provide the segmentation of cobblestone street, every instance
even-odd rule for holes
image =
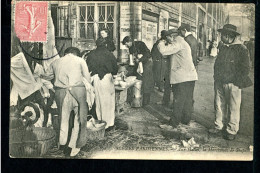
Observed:
[[[188,126],[184,125],[179,126],[177,129],[169,130],[162,129],[158,126],[168,121],[170,117],[170,112],[166,111],[162,106],[155,104],[162,99],[162,93],[154,90],[151,104],[143,108],[132,108],[128,105],[122,113],[116,115],[115,129],[105,133],[104,139],[95,141],[89,141],[87,145],[81,150],[84,154],[81,158],[117,158],[119,153],[121,158],[125,156],[123,153],[127,154],[127,158],[135,157],[135,151],[138,151],[138,155],[143,152],[149,150],[149,154],[154,153],[156,157],[156,153],[165,152],[175,153],[174,156],[166,154],[164,159],[178,157],[180,153],[191,154],[189,158],[195,157],[199,158],[199,153],[205,151],[210,155],[210,151],[214,153],[219,153],[213,158],[218,159],[223,152],[228,152],[233,151],[232,159],[236,159],[237,154],[242,153],[249,158],[252,150],[253,142],[253,138],[252,134],[253,130],[253,86],[243,91],[243,98],[241,112],[241,129],[234,141],[228,141],[223,139],[222,135],[210,135],[208,132],[208,128],[214,127],[214,112],[213,101],[214,97],[213,88],[213,69],[214,59],[210,59],[204,56],[204,60],[200,63],[199,70],[199,81],[197,81],[194,93],[195,105],[192,123]],[[184,146],[183,141],[187,141],[192,138],[192,136],[197,144],[195,148]],[[47,157],[53,157],[64,158],[63,154],[52,153],[54,154],[48,154]],[[194,151],[198,151],[194,156]],[[145,156],[140,155],[140,159]],[[205,154],[202,159],[206,159]]]

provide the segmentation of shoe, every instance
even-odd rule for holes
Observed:
[[[159,88],[158,91],[164,93],[164,89]]]
[[[163,125],[159,125],[160,128],[168,130],[170,130],[174,128],[170,125],[164,124]]]
[[[169,112],[173,111],[172,110],[169,106],[164,106],[164,109]]]
[[[106,132],[115,131],[115,126],[111,126],[109,127],[105,130]]]
[[[225,138],[223,139],[230,140],[234,140],[236,137],[236,135],[230,134],[227,132],[226,133],[223,137]]]
[[[162,105],[165,104],[161,101],[155,103],[158,105]]]
[[[213,134],[217,134],[221,132],[222,130],[214,128],[215,129],[209,129],[209,133]]]
[[[72,148],[70,155],[71,157],[75,157],[80,151],[80,148]]]

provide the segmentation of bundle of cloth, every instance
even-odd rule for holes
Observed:
[[[54,99],[54,92],[53,86],[51,82],[43,79],[39,77],[44,73],[44,71],[43,66],[37,63],[36,65],[33,74],[30,69],[25,57],[23,53],[20,53],[11,58],[11,79],[13,84],[11,89],[10,98],[10,106],[18,106],[18,109],[22,109],[20,111],[24,111],[25,105],[29,104],[31,102],[37,102],[40,106],[41,110],[42,109],[46,108],[47,103],[50,107],[53,103]],[[46,122],[47,124],[48,117],[48,113],[45,114],[46,118]],[[22,103],[18,104],[19,96]],[[48,99],[51,97],[52,95],[52,99]]]

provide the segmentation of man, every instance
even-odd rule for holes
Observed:
[[[255,43],[254,38],[250,38],[250,40],[246,43],[248,44],[245,44],[249,52],[251,63],[253,68],[254,66],[255,52]]]
[[[170,84],[172,84],[172,88],[174,97],[173,108],[173,113],[169,123],[174,129],[179,123],[188,124],[190,123],[192,111],[193,93],[196,79],[198,81],[197,73],[195,67],[193,63],[191,49],[188,43],[184,39],[184,38],[180,36],[178,30],[172,29],[167,32],[166,35],[167,39],[170,43],[166,46],[165,42],[161,42],[158,44],[158,48],[162,55],[170,55]]]
[[[193,63],[197,71],[198,71],[198,62],[199,64],[198,51],[199,45],[197,40],[196,39],[192,34],[190,31],[191,31],[191,28],[189,24],[182,24],[178,29],[180,33],[181,36],[185,38],[184,39],[189,45],[191,49]],[[192,111],[194,111],[194,102],[195,102],[193,98],[192,97],[193,101],[192,106]]]
[[[161,39],[160,39],[154,44],[152,49],[151,52],[153,60],[153,73],[156,86],[159,87],[159,91],[160,91],[164,92],[163,96],[163,100],[157,103],[157,104],[164,105],[166,109],[169,109],[170,108],[169,104],[170,100],[171,91],[169,79],[169,66],[170,68],[169,62],[169,58],[166,57],[168,56],[163,56],[159,51],[157,45],[162,41],[166,41],[166,38],[165,33],[168,31],[164,30],[162,31],[161,32]],[[164,90],[162,89],[163,87],[164,85]]]
[[[164,31],[161,31],[161,38],[154,44],[152,49],[151,52],[152,57],[153,61],[153,71],[154,79],[156,87],[158,87],[159,91],[163,91],[164,83],[164,78],[166,70],[167,64],[167,58],[164,58],[162,55],[158,50],[157,46],[161,40],[166,40],[166,38],[164,34],[166,33],[166,30],[162,30]]]
[[[223,25],[223,29],[217,29],[221,34],[221,40],[223,43],[219,50],[219,53],[215,62],[214,67],[214,82],[215,98],[214,102],[215,110],[215,128],[208,131],[212,133],[216,134],[221,132],[224,126],[222,120],[226,113],[228,114],[228,120],[226,128],[224,135],[224,138],[228,140],[234,140],[237,133],[239,129],[240,113],[241,97],[241,89],[252,85],[252,82],[248,76],[250,68],[249,64],[249,60],[248,51],[245,46],[240,43],[237,39],[237,36],[240,35],[237,31],[237,27],[230,24]]]
[[[64,149],[65,155],[67,150],[65,146],[67,142],[68,137],[69,121],[71,115],[71,111],[74,110],[75,115],[74,122],[74,126],[72,130],[71,138],[68,147],[72,148],[70,156],[76,156],[79,152],[81,147],[83,147],[86,143],[86,124],[88,112],[88,106],[86,100],[86,89],[82,79],[86,79],[90,83],[90,76],[88,68],[86,63],[83,59],[79,57],[80,53],[79,48],[71,47],[65,50],[65,56],[53,62],[50,66],[45,75],[41,76],[48,80],[54,79],[55,93],[55,99],[59,112],[59,121],[60,131],[58,134],[57,133],[61,147],[59,148]]]
[[[142,80],[143,101],[143,106],[148,105],[150,102],[150,97],[152,90],[153,92],[154,85],[153,72],[152,70],[153,64],[150,51],[147,47],[144,42],[140,41],[132,41],[132,39],[128,36],[127,36],[123,39],[122,44],[125,45],[129,48],[129,53],[134,55],[136,57],[135,60],[135,66],[134,70],[137,77],[137,79]],[[143,71],[139,69],[140,67],[141,69],[143,65]]]
[[[193,62],[196,69],[198,68],[199,59],[198,58],[198,49],[199,47],[197,39],[193,36],[191,32],[191,28],[189,24],[182,24],[179,28],[180,33],[183,38],[184,36],[184,39],[189,45],[191,49]]]

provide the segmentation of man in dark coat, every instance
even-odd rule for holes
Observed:
[[[158,43],[159,45],[160,40],[165,40],[166,38],[164,34],[166,31],[167,30],[163,30],[162,32],[161,30],[161,37],[153,46],[152,51],[151,49],[151,53],[153,60],[153,72],[155,83],[155,84],[159,89],[159,91],[163,91],[165,75],[166,71],[166,68],[169,63],[167,63],[167,58],[164,57],[159,51],[157,47]]]
[[[169,60],[168,56],[163,56],[158,49],[158,45],[162,40],[166,41],[166,35],[164,35],[168,32],[166,30],[162,30],[164,31],[161,31],[161,39],[160,39],[154,44],[152,49],[151,52],[153,60],[153,73],[156,86],[159,88],[159,91],[163,91],[164,93],[163,98],[164,99],[156,104],[161,104],[165,106],[166,106],[166,108],[170,107],[169,105],[171,93],[171,89],[170,85],[169,76],[170,60]]]
[[[248,43],[244,45],[247,47],[247,48],[249,52],[250,58],[252,65],[253,66],[254,66],[255,52],[255,43],[254,38],[251,38],[250,41],[246,42]]]
[[[127,46],[129,49],[129,53],[135,56],[135,66],[134,71],[137,78],[138,79],[142,80],[143,101],[143,106],[148,105],[150,102],[150,97],[151,93],[153,90],[154,86],[153,71],[152,72],[153,63],[150,51],[147,47],[144,42],[140,41],[132,41],[132,39],[128,36],[127,36],[123,39],[122,44]],[[140,62],[142,63],[143,67],[143,73],[141,74],[140,75],[137,71]]]
[[[237,31],[237,27],[230,24],[223,25],[223,29],[217,29],[221,34],[221,40],[223,44],[219,49],[219,53],[215,62],[214,67],[214,82],[215,98],[214,102],[215,112],[215,128],[208,131],[211,133],[220,133],[224,126],[222,120],[226,113],[228,113],[227,117],[229,117],[229,119],[226,126],[224,138],[228,140],[234,140],[237,133],[239,129],[240,113],[241,97],[241,89],[252,85],[252,82],[248,76],[250,70],[249,61],[249,56],[247,48],[242,44],[238,41],[237,36],[240,35]]]
[[[199,64],[198,55],[198,51],[199,45],[197,39],[193,36],[191,32],[191,28],[189,24],[182,24],[178,29],[183,37],[184,37],[185,41],[189,44],[191,49],[193,62],[196,69],[198,68],[198,62]]]

